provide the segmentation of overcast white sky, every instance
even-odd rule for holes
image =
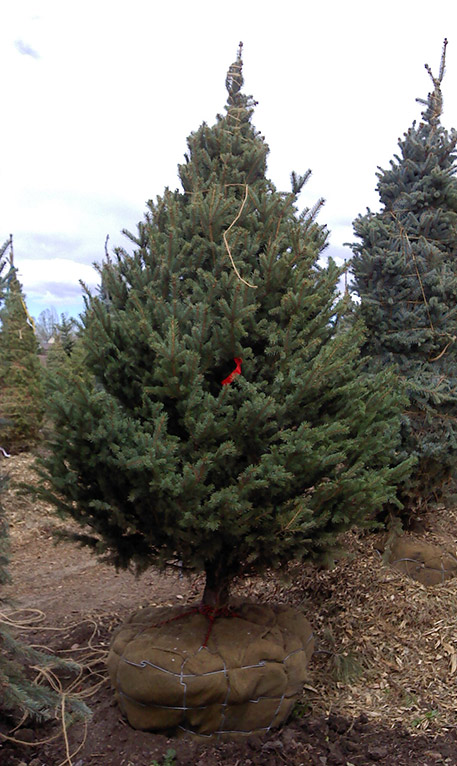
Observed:
[[[186,150],[186,137],[204,121],[211,124],[226,102],[225,75],[243,40],[245,89],[259,101],[253,121],[270,145],[269,176],[280,190],[290,189],[289,172],[312,169],[313,175],[301,197],[302,206],[311,206],[321,195],[327,202],[318,219],[331,229],[329,252],[338,258],[351,257],[342,243],[353,240],[351,222],[368,206],[377,209],[376,167],[386,167],[397,149],[397,141],[424,108],[414,100],[427,95],[433,85],[423,66],[428,62],[437,75],[444,37],[449,39],[445,80],[443,125],[457,128],[457,2],[444,0],[434,5],[416,0],[372,2],[365,0],[329,1],[283,0],[279,3],[254,0],[167,0],[18,0],[0,3],[0,51],[2,112],[0,154],[0,242],[13,233],[15,258],[32,316],[49,307],[75,316],[83,309],[79,279],[96,284],[93,262],[103,260],[106,235],[110,246],[128,245],[120,230],[133,229],[144,214],[146,200],[178,185],[177,166]]]

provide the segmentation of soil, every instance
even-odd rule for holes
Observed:
[[[429,590],[385,566],[376,550],[375,537],[352,535],[345,542],[353,555],[331,571],[291,566],[288,583],[273,573],[238,584],[236,594],[250,600],[287,602],[303,609],[315,628],[316,648],[303,698],[287,725],[263,738],[252,737],[227,743],[203,742],[131,729],[121,716],[108,682],[104,661],[113,629],[132,611],[147,604],[168,605],[196,603],[201,596],[203,579],[186,580],[174,572],[163,574],[151,569],[138,579],[128,572],[118,572],[70,542],[54,544],[53,528],[60,525],[49,508],[17,494],[11,487],[4,502],[11,533],[11,573],[13,584],[2,589],[2,597],[14,598],[13,605],[4,605],[0,620],[8,621],[15,636],[27,643],[78,661],[83,669],[79,675],[61,671],[50,679],[64,688],[64,703],[69,709],[72,695],[84,700],[92,710],[91,719],[63,726],[61,714],[43,724],[0,717],[0,766],[219,766],[277,765],[302,766],[366,766],[371,763],[391,766],[431,766],[437,764],[457,765],[456,698],[454,673],[457,669],[454,607],[457,590],[455,579]],[[33,481],[33,455],[20,455],[3,462],[14,480]],[[450,508],[436,518],[432,542],[455,539],[457,520]]]

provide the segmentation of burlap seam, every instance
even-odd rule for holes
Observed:
[[[147,660],[143,660],[139,663],[136,663],[121,656],[119,660],[129,665],[142,669],[148,666],[181,679],[186,678],[200,678],[209,675],[213,675],[222,673],[226,674],[227,670],[225,662],[221,656],[221,660],[225,664],[223,669],[196,674],[189,673],[185,675],[182,671],[183,665],[188,661],[192,659],[192,657],[186,657],[184,660],[179,673],[167,669],[157,665]],[[266,661],[262,660],[259,663],[247,666],[239,666],[235,668],[230,668],[229,670],[235,669],[238,670],[252,669],[266,666]],[[302,647],[291,652],[280,661],[282,665],[292,656],[300,652],[305,652],[305,647]],[[313,638],[313,633],[311,633],[306,642],[305,646],[310,642]],[[275,660],[268,660],[268,662],[275,662]],[[156,648],[161,649],[161,647],[157,647]]]
[[[118,694],[137,705],[144,708],[153,708],[169,710],[180,710],[184,711],[191,710],[203,710],[210,706],[209,705],[195,706],[162,705],[151,703],[144,703],[137,700],[121,690]],[[278,698],[275,696],[262,695],[257,698],[245,700],[242,704],[250,703],[255,704],[263,700],[273,700]],[[286,696],[284,692],[280,700],[280,705]],[[214,704],[219,704],[223,706],[227,703],[211,703]],[[277,715],[277,709],[274,714]]]
[[[185,674],[181,672],[176,672],[163,668],[147,660],[143,660],[139,663],[135,663],[122,657],[119,659],[129,665],[142,669],[148,666],[173,676],[181,678],[198,678],[211,675],[226,673],[226,667],[219,670],[205,672],[198,674],[193,674],[191,673]],[[252,669],[265,666],[265,662],[261,660],[258,664],[246,666],[242,666],[235,668],[241,670],[248,669]],[[189,657],[184,660],[183,664],[193,658]],[[297,651],[304,651],[304,649],[298,649]],[[284,662],[290,655],[281,662]]]

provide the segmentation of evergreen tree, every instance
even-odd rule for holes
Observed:
[[[57,325],[57,335],[64,351],[67,356],[71,356],[75,346],[77,338],[77,330],[78,328],[76,320],[62,312],[60,321]]]
[[[60,374],[67,365],[69,358],[66,353],[58,336],[48,348],[44,361],[43,376],[43,381],[45,397],[45,401],[49,403],[49,397],[54,391],[60,380]]]
[[[77,384],[80,379],[89,379],[90,375],[85,363],[85,352],[78,331],[78,325],[75,320],[62,314],[61,321],[57,327],[53,342],[48,348],[45,360],[44,375],[44,385],[45,395],[48,403],[56,391],[62,393],[68,389],[71,396],[71,389]]]
[[[13,272],[11,261],[8,261],[6,255],[7,251],[11,246],[11,236],[10,239],[6,240],[0,248],[0,305],[2,303],[8,282]]]
[[[41,719],[48,719],[54,717],[61,704],[61,696],[48,687],[36,684],[27,674],[26,669],[30,665],[52,668],[58,667],[67,670],[80,670],[79,666],[44,653],[24,644],[13,637],[7,622],[0,613],[0,714],[6,713]],[[0,586],[8,584],[11,580],[8,569],[10,558],[10,550],[8,526],[2,504],[2,495],[6,488],[7,476],[0,472]],[[15,279],[15,274],[11,262],[9,268],[5,254],[12,241],[8,240],[0,249],[0,306],[4,298],[5,292]],[[83,703],[71,698],[69,706],[75,715],[87,717],[90,711]],[[2,441],[3,428],[10,423],[0,418],[0,445]],[[5,601],[0,594],[0,608]]]
[[[394,495],[394,485],[404,468],[390,469],[386,443],[395,443],[398,427],[398,398],[389,375],[361,375],[360,327],[338,331],[341,315],[336,286],[341,272],[331,260],[326,269],[317,265],[328,233],[314,221],[314,211],[296,212],[297,198],[308,176],[292,175],[292,192],[280,193],[266,176],[267,144],[251,123],[254,101],[242,93],[242,49],[227,75],[228,104],[212,128],[204,124],[188,138],[188,153],[179,169],[183,191],[169,191],[150,203],[136,235],[127,233],[135,248],[132,255],[120,249],[100,267],[102,287],[98,296],[87,293],[83,340],[95,383],[80,383],[54,401],[55,433],[50,456],[43,460],[43,474],[54,491],[41,490],[63,514],[74,518],[84,529],[75,537],[121,567],[133,565],[138,569],[181,561],[185,570],[206,572],[205,605],[225,605],[233,577],[287,564],[290,559],[318,559],[334,546],[339,533],[357,524],[367,524],[376,509]]]
[[[1,501],[1,497],[6,485],[6,476],[0,472],[0,586],[9,583],[10,579],[7,567],[9,562],[9,542],[8,527],[2,510]],[[5,256],[6,251],[10,245],[10,240],[7,240],[0,248],[0,306],[2,303],[7,283],[12,274],[12,268],[7,269],[8,262]],[[0,447],[1,445],[1,430],[5,422],[0,419]],[[0,453],[0,459],[4,454],[3,448]],[[0,633],[0,646],[1,644],[1,631]]]
[[[367,337],[363,351],[372,358],[372,369],[384,365],[393,365],[407,393],[408,403],[403,416],[401,456],[415,456],[416,464],[411,477],[402,484],[399,496],[409,513],[440,497],[456,466],[457,456],[457,206],[456,154],[457,132],[445,130],[441,124],[442,104],[441,85],[444,73],[446,44],[445,40],[438,78],[426,67],[433,83],[433,89],[426,100],[417,99],[426,107],[420,123],[413,125],[399,142],[400,153],[392,161],[388,170],[379,169],[377,186],[382,208],[376,213],[369,211],[354,222],[355,233],[361,240],[354,248],[353,268],[355,289],[361,299],[360,311],[367,326]]]
[[[9,279],[4,304],[0,312],[0,380],[2,396],[0,402],[0,416],[10,421],[10,425],[3,426],[2,437],[7,448],[25,449],[38,439],[43,412],[42,373],[38,355],[38,344],[35,336],[33,324],[27,311],[21,286],[14,271]]]

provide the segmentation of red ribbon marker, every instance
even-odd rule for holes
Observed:
[[[241,373],[241,369],[242,359],[238,357],[235,357],[234,360],[236,366],[235,370],[231,373],[229,375],[226,379],[223,380],[221,385],[227,385],[231,383],[234,379],[235,377]]]

